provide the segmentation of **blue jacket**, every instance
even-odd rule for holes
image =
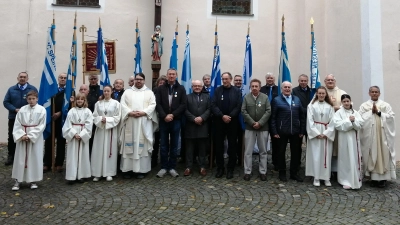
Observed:
[[[20,108],[28,104],[26,97],[26,96],[28,92],[33,90],[37,92],[38,92],[36,88],[28,83],[26,88],[23,91],[19,89],[18,84],[10,87],[7,92],[4,98],[3,104],[5,108],[9,111],[8,118],[9,119],[15,119],[16,114],[15,110]]]
[[[284,96],[282,94],[274,98],[272,102],[271,125],[270,131],[272,135],[281,134],[291,135],[302,134],[306,134],[306,122],[300,99],[296,96],[292,95],[292,103],[290,106],[287,102]]]

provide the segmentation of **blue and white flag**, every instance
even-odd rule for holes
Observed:
[[[138,35],[135,46],[136,49],[135,64],[134,74],[142,73],[142,66],[141,51],[141,47],[140,34],[139,29],[135,29],[136,33],[138,33]]]
[[[242,96],[243,96],[250,92],[250,83],[252,75],[252,53],[250,37],[248,34],[246,37],[246,45],[244,61],[243,72],[243,91]]]
[[[100,26],[98,31],[97,48],[97,57],[96,68],[100,70],[100,91],[102,95],[103,90],[103,86],[110,85],[108,66],[106,51],[105,45],[102,34],[102,30]]]
[[[250,83],[252,75],[252,53],[250,37],[248,34],[246,37],[246,45],[244,61],[243,72],[243,84],[242,97],[243,97],[250,92]],[[245,123],[241,113],[239,113],[239,117],[243,131],[245,128]]]
[[[314,36],[314,32],[311,32],[312,39],[312,43],[311,50],[312,48],[310,67],[311,76],[310,74],[311,86],[310,100],[311,99],[312,99],[316,92],[316,89],[321,86],[319,74],[318,65],[318,56],[315,38]]]
[[[77,56],[76,58],[77,50],[77,45],[76,40],[75,41],[72,37],[72,43],[70,53],[70,61],[68,67],[67,75],[67,79],[64,94],[64,98],[63,103],[62,114],[63,118],[62,123],[64,124],[65,121],[67,117],[68,111],[70,107],[70,99],[72,95],[73,91],[75,91],[76,76],[77,66]],[[74,57],[74,53],[75,51],[75,55]],[[76,29],[75,26],[74,29]]]
[[[282,41],[281,50],[280,65],[279,69],[278,88],[278,92],[280,95],[281,91],[281,86],[282,82],[287,81],[291,82],[291,78],[290,71],[288,56],[287,51],[285,37],[285,32],[282,32]]]
[[[191,62],[190,49],[189,30],[187,30],[186,33],[186,40],[185,47],[183,64],[182,69],[182,73],[181,82],[184,87],[186,91],[186,94],[188,94],[192,93],[191,82],[192,82],[191,69]]]
[[[211,76],[211,88],[210,97],[212,97],[216,88],[220,86],[221,86],[222,83],[220,65],[220,52],[218,42],[216,46],[214,46],[214,47],[216,51],[215,58],[214,56],[213,62]]]
[[[43,133],[45,140],[51,133],[52,112],[51,111],[51,98],[58,93],[58,86],[57,81],[55,76],[56,72],[56,66],[54,46],[56,44],[52,38],[52,34],[55,29],[55,25],[53,25],[48,29],[47,36],[46,53],[44,62],[44,66],[42,74],[39,92],[38,97],[38,104],[43,106],[46,110],[46,128]]]
[[[172,48],[170,57],[170,61],[169,68],[174,68],[172,69],[178,70],[178,57],[177,52],[178,46],[176,41],[176,37],[178,34],[178,32],[175,32],[172,44]]]

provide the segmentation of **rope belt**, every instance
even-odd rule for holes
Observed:
[[[327,139],[325,139],[324,152],[324,168],[327,168],[326,165],[327,149]],[[314,121],[314,123],[324,125],[325,129],[326,130],[329,123],[320,122]]]

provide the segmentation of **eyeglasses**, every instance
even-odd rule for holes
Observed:
[[[202,87],[202,85],[192,85],[192,87]]]
[[[91,78],[88,80],[97,80],[99,78]]]
[[[135,78],[136,81],[143,81],[145,79],[139,79]]]
[[[59,79],[68,79],[65,77],[59,77]]]

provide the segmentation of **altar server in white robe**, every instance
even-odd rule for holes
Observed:
[[[380,94],[380,90],[378,86],[372,86],[369,90],[369,94],[371,99],[361,105],[359,112],[364,120],[364,124],[361,133],[361,146],[363,154],[363,159],[365,174],[365,176],[370,177],[371,181],[371,186],[386,187],[386,180],[396,179],[396,174],[395,149],[394,145],[395,141],[395,114],[392,110],[392,107],[387,103],[379,99]]]
[[[338,182],[342,185],[344,189],[359,189],[362,185],[362,156],[359,131],[363,125],[363,120],[358,112],[352,109],[351,98],[348,94],[342,94],[341,99],[342,107],[336,112],[332,121],[338,133],[336,137],[338,140]]]
[[[68,113],[67,117],[62,129],[63,136],[67,141],[66,171],[66,179],[69,184],[73,184],[77,179],[79,182],[83,182],[85,178],[91,177],[90,165],[89,150],[89,141],[91,137],[93,122],[93,118],[92,113],[88,108],[88,104],[85,94],[78,93],[75,98],[76,106],[71,109]]]
[[[328,95],[325,87],[322,86],[316,89],[317,93],[312,101],[307,108],[307,126],[308,140],[306,158],[306,176],[314,176],[313,186],[320,186],[320,180],[325,180],[325,186],[331,186],[330,180],[331,170],[331,162],[333,142],[335,137],[335,131],[334,126],[331,122],[335,112],[333,105]]]
[[[21,107],[16,116],[16,117],[13,129],[13,137],[16,144],[16,149],[13,163],[12,178],[15,179],[15,183],[11,190],[15,191],[19,190],[21,182],[26,182],[31,184],[31,189],[35,189],[38,188],[36,182],[41,181],[43,177],[43,140],[43,132],[46,126],[46,112],[45,108],[37,104],[38,98],[38,93],[35,91],[29,91],[26,96],[28,105]]]
[[[122,116],[121,133],[121,169],[123,173],[132,171],[142,176],[151,170],[151,155],[153,148],[153,135],[158,126],[158,119],[155,110],[156,104],[155,97],[151,89],[147,88],[145,84],[145,75],[139,72],[135,77],[135,83],[133,87],[125,91],[121,99]]]
[[[103,94],[102,99],[95,104],[95,108],[93,114],[94,123],[96,127],[91,157],[91,172],[94,177],[93,181],[98,181],[102,177],[106,177],[107,182],[113,180],[112,176],[115,176],[117,172],[118,144],[118,126],[121,116],[121,109],[120,104],[118,101],[111,98],[113,90],[109,84],[103,87]]]

